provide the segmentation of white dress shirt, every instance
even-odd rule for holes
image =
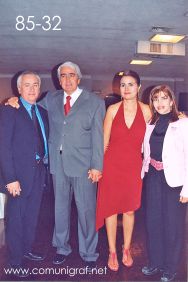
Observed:
[[[71,96],[70,103],[71,108],[76,101],[82,92],[82,89],[81,89],[77,87],[77,89],[70,95],[68,95],[65,91],[64,94],[64,106],[66,103],[66,98],[67,96]]]

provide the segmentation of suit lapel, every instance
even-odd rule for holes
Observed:
[[[175,122],[171,122],[169,123],[169,127],[167,128],[172,129],[179,127],[178,126],[178,122],[177,121]]]
[[[20,114],[22,115],[25,120],[31,124],[32,127],[33,125],[30,115],[29,117],[29,114],[23,105],[21,101],[19,101],[19,105],[20,105],[19,109],[18,109]]]
[[[153,123],[152,125],[148,124],[147,125],[147,140],[149,140],[152,133],[154,129],[155,125]]]
[[[86,101],[89,97],[86,91],[83,90],[80,95],[71,108],[68,115],[70,115],[79,110],[82,105],[83,105],[84,101]]]
[[[43,110],[38,104],[38,109],[42,118],[42,119],[44,126],[46,139],[48,139],[49,132],[49,128],[47,114],[48,113],[44,112],[44,108]]]
[[[58,110],[57,111],[56,113],[59,117],[59,121],[60,119],[63,123],[63,121],[66,117],[64,111],[64,91],[61,91],[54,101],[54,111]],[[68,116],[71,116],[74,112],[78,111],[81,106],[89,97],[86,91],[83,90],[80,95],[71,108],[69,112]]]
[[[20,114],[21,114],[23,119],[29,124],[30,124],[32,131],[33,129],[33,123],[31,117],[30,118],[29,114],[23,105],[21,101],[19,101],[20,108],[18,109]],[[48,135],[48,124],[47,115],[45,115],[44,111],[40,107],[39,105],[38,108],[38,109],[41,115],[43,122],[45,130],[46,138]]]

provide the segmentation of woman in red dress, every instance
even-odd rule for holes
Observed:
[[[109,253],[108,266],[112,271],[117,271],[119,267],[116,251],[117,214],[123,214],[123,232],[124,238],[122,263],[129,268],[133,262],[130,252],[130,247],[134,222],[134,211],[140,207],[142,182],[141,177],[141,170],[142,162],[141,149],[146,127],[146,123],[151,117],[149,106],[138,101],[138,93],[140,86],[140,79],[137,73],[131,70],[123,73],[120,83],[120,89],[122,101],[110,106],[107,111],[104,123],[104,165],[103,174],[99,184],[97,201],[96,230],[103,226],[105,219],[109,248]]]

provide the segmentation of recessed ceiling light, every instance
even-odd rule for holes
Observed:
[[[162,34],[156,34],[150,38],[150,41],[155,42],[173,43],[176,43],[180,41],[184,38],[185,38],[185,35],[178,35]]]
[[[148,65],[152,63],[152,60],[140,60],[135,59],[131,60],[129,64],[144,65]]]

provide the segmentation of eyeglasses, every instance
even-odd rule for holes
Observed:
[[[62,79],[67,78],[71,78],[71,79],[76,77],[78,75],[74,73],[63,73],[61,74],[60,75],[60,76]]]

